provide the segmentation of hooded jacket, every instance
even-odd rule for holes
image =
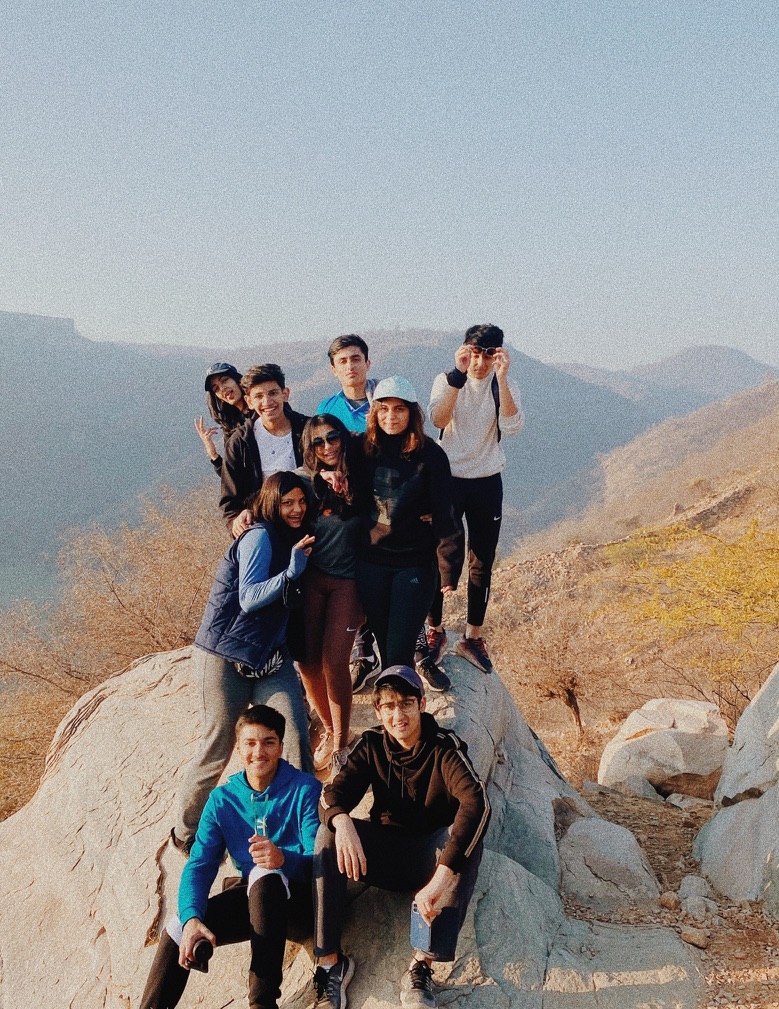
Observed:
[[[261,488],[263,481],[260,455],[253,428],[256,417],[252,416],[235,430],[225,443],[221,475],[221,494],[219,504],[229,531],[235,517],[248,506],[248,502],[252,495]],[[298,467],[302,464],[302,454],[300,450],[300,438],[308,416],[292,411],[286,404],[284,413],[291,423],[293,448]]]
[[[194,917],[203,920],[210,891],[226,849],[244,880],[255,866],[248,850],[250,837],[255,833],[255,811],[261,808],[267,836],[283,851],[285,860],[282,870],[288,879],[305,883],[311,879],[314,843],[319,823],[317,807],[321,786],[315,778],[294,768],[282,758],[273,780],[265,791],[257,792],[250,787],[244,770],[235,774],[211,792],[201,817],[192,850],[181,876],[178,899],[179,918],[182,924]]]
[[[325,786],[320,802],[320,817],[331,830],[333,818],[341,813],[349,814],[360,802],[368,788],[372,788],[373,798],[370,819],[376,824],[408,834],[429,834],[451,825],[451,834],[439,861],[456,873],[460,872],[486,831],[490,817],[490,807],[483,782],[479,779],[467,754],[467,746],[454,732],[440,727],[432,716],[422,712],[422,737],[411,750],[403,750],[380,725],[364,731],[344,766],[333,782]]]

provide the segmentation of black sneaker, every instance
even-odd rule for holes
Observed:
[[[414,660],[415,664],[419,664],[429,657],[430,651],[428,645],[426,624],[423,624],[418,634],[415,645]]]
[[[442,692],[451,689],[451,681],[444,671],[428,657],[416,665],[416,669],[419,674],[426,682],[430,690],[434,692]]]
[[[375,654],[369,657],[361,657],[351,664],[351,670],[354,677],[352,689],[353,693],[357,693],[365,688],[370,680],[375,678],[378,674],[380,670],[380,663],[378,658]]]
[[[314,976],[315,999],[310,1009],[346,1009],[347,1005],[346,989],[353,976],[355,966],[353,960],[341,954],[337,963],[329,970],[319,966],[315,969]]]
[[[433,987],[431,966],[422,960],[417,960],[402,977],[400,989],[400,1004],[405,1009],[412,1009],[412,1007],[426,1007],[426,1009],[436,1009],[437,1002]]]

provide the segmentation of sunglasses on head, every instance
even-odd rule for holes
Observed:
[[[317,437],[313,438],[311,443],[314,448],[320,448],[326,444],[332,444],[341,441],[341,435],[339,431],[331,430],[323,437]]]
[[[483,348],[475,345],[471,347],[471,352],[477,354],[491,358],[495,356],[499,348],[495,347],[491,347]]]

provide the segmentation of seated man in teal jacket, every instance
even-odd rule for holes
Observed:
[[[182,995],[192,968],[204,970],[214,946],[249,940],[252,949],[249,976],[249,1009],[276,1009],[280,991],[285,944],[288,934],[302,942],[312,933],[311,884],[314,843],[319,823],[318,806],[320,786],[314,777],[299,771],[281,758],[286,719],[276,710],[261,703],[246,710],[236,723],[236,748],[245,767],[211,792],[200,820],[191,853],[180,880],[177,914],[165,926],[144,992],[140,1009],[174,1009]],[[226,850],[241,874],[240,884],[208,897]]]

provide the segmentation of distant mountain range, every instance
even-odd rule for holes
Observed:
[[[306,413],[336,387],[323,346],[299,341],[241,348],[204,348],[134,345],[91,341],[80,336],[71,320],[0,312],[0,348],[5,365],[0,376],[3,405],[0,422],[4,450],[0,459],[0,602],[26,595],[41,598],[52,586],[54,554],[65,530],[94,523],[110,526],[134,519],[140,495],[154,495],[161,484],[183,489],[209,481],[213,484],[216,509],[217,484],[193,428],[193,418],[204,411],[203,375],[211,361],[228,359],[241,369],[265,361],[276,361],[285,369],[294,407]],[[729,347],[698,347],[653,365],[614,373],[577,365],[550,366],[512,349],[512,376],[520,388],[528,422],[520,438],[507,439],[505,550],[515,538],[582,511],[599,493],[593,466],[600,455],[625,444],[665,418],[683,415],[739,390],[755,386],[779,372]],[[379,377],[396,373],[411,377],[423,402],[436,373],[449,367],[461,334],[442,331],[406,330],[363,333],[371,348],[372,374]]]

